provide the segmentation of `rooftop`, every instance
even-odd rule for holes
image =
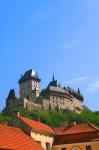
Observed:
[[[48,90],[49,89],[51,91],[62,93],[69,95],[69,93],[61,87],[56,86],[58,87],[53,86],[49,86]]]
[[[55,134],[55,133],[52,128],[45,124],[37,121],[33,120],[23,117],[19,117],[21,120],[22,121],[32,128],[32,129],[37,131],[51,134]]]
[[[97,128],[93,125],[89,123],[85,123],[87,124],[74,124],[70,126],[66,126],[57,128],[54,128],[54,131],[59,135],[73,134],[82,133],[95,131],[99,131],[99,129]]]
[[[40,79],[37,73],[32,69],[29,70],[24,73],[24,75],[22,75],[20,81],[19,79],[19,83],[23,82],[27,80],[34,79],[40,81]]]
[[[1,125],[0,123],[0,148],[5,149],[11,149],[24,150],[28,150],[26,149],[33,150],[43,150],[43,149],[36,141],[25,134],[21,129],[17,128],[4,125]]]
[[[74,124],[70,126],[66,126],[58,128],[55,128],[54,130],[58,136],[55,138],[54,145],[68,144],[73,143],[77,143],[88,142],[95,141],[99,141],[99,129],[97,128],[93,125],[89,123],[87,124]]]

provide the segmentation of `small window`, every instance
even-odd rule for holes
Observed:
[[[50,143],[46,143],[46,150],[50,150]]]
[[[92,150],[91,147],[91,145],[87,145],[89,146],[86,146],[86,150]]]
[[[66,148],[61,148],[61,150],[66,150]]]

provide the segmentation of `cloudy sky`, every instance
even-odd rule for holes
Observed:
[[[54,72],[55,78],[62,84],[60,85],[68,86],[68,85],[75,89],[80,88],[85,98],[85,104],[94,111],[99,109],[99,0],[35,0],[0,0],[0,111],[5,105],[5,100],[7,96],[10,89],[15,88],[17,96],[19,93],[18,81],[22,73],[27,70],[31,68],[37,71],[41,78],[41,88],[46,87],[48,83],[52,78]]]

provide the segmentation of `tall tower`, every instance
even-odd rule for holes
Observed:
[[[21,99],[26,98],[29,100],[32,100],[37,97],[39,96],[40,92],[40,81],[41,81],[38,75],[35,71],[31,69],[31,70],[26,71],[24,74],[25,75],[22,75],[19,81],[20,91],[20,98],[23,98]]]

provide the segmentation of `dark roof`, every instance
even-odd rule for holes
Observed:
[[[63,87],[62,88],[56,79],[55,81],[53,76],[53,79],[49,84],[47,88],[47,91],[59,92],[60,93],[69,94]]]
[[[78,87],[78,91],[73,89],[69,87],[66,88],[66,89],[72,96],[81,101],[84,101],[83,95],[81,93],[79,88]]]
[[[41,79],[40,79],[38,75],[34,70],[31,69],[27,71],[24,73],[25,74],[21,76],[21,79],[19,79],[19,83],[21,83],[28,80],[32,80],[32,79],[40,82]]]
[[[49,86],[48,88],[49,90],[54,92],[63,93],[69,95],[69,93],[61,87],[57,86],[58,87],[53,86]]]
[[[75,90],[69,87],[63,87],[59,84],[57,80],[54,80],[54,76],[53,75],[52,81],[51,81],[46,89],[46,92],[51,91],[65,94],[69,95],[70,97],[74,97],[79,100],[82,101],[84,101],[84,99],[81,93],[80,94],[80,89],[78,89],[78,91]],[[45,94],[46,94],[46,93],[45,92]]]
[[[51,86],[57,87],[58,85],[58,84],[57,80],[54,80],[50,82],[48,86],[48,87]]]

